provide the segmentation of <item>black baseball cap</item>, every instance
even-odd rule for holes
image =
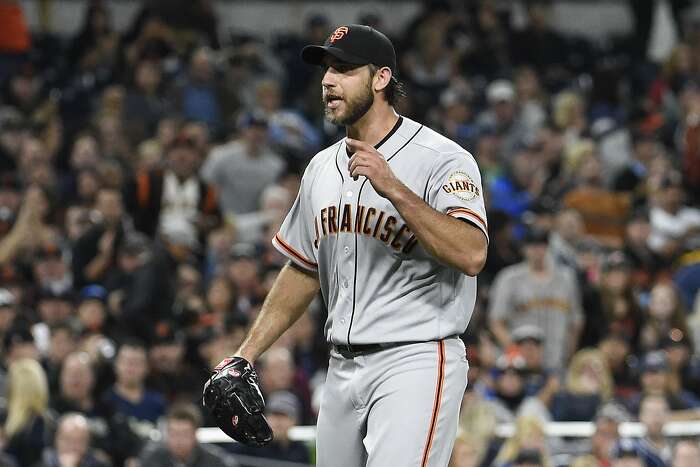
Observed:
[[[352,24],[338,27],[328,38],[323,45],[309,45],[303,48],[301,56],[305,62],[314,65],[322,65],[324,57],[328,54],[343,62],[352,64],[361,65],[373,64],[380,67],[389,67],[392,73],[396,73],[396,54],[392,43],[388,37],[374,28],[364,25]]]

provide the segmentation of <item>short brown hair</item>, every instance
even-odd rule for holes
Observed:
[[[202,416],[199,410],[193,404],[187,403],[180,403],[172,406],[166,416],[168,421],[174,420],[190,422],[195,428],[199,428],[202,424]]]
[[[393,73],[392,74],[391,79],[383,91],[384,91],[385,98],[390,106],[395,106],[397,102],[407,96],[406,91],[403,82],[399,81]],[[373,64],[368,64],[371,76],[373,76],[380,68]]]

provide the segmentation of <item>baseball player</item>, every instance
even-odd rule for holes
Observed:
[[[462,397],[466,386],[468,365],[463,344],[458,336],[466,330],[475,303],[476,277],[485,263],[488,238],[481,179],[475,159],[463,148],[432,130],[395,112],[393,105],[397,97],[395,48],[385,35],[366,25],[350,25],[337,28],[322,46],[305,46],[301,57],[308,63],[325,67],[321,86],[327,120],[346,127],[347,137],[316,154],[305,171],[297,199],[272,243],[289,261],[279,275],[245,341],[236,354],[220,363],[205,388],[204,403],[216,416],[221,428],[235,438],[251,444],[263,444],[272,436],[261,413],[263,404],[252,364],[303,313],[320,288],[329,312],[324,331],[332,351],[317,424],[317,461],[319,466],[447,466],[453,446]]]

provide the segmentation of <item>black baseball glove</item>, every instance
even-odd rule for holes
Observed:
[[[257,374],[251,364],[245,359],[241,357],[228,357],[217,365],[213,374],[204,386],[203,397],[203,404],[215,418],[219,427],[229,436],[239,442],[252,446],[261,446],[270,442],[273,437],[272,431],[263,414],[265,403],[259,387]]]

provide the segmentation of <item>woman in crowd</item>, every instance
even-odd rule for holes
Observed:
[[[599,406],[610,399],[613,394],[613,380],[604,355],[598,349],[584,349],[577,352],[573,357],[568,371],[564,390],[555,395],[551,403],[550,411],[554,420],[559,421],[587,421],[593,419]]]
[[[4,427],[4,433],[7,441],[4,450],[16,459],[20,466],[31,466],[41,458],[42,449],[48,444],[53,422],[48,410],[48,385],[45,372],[37,361],[30,359],[20,359],[10,365],[8,376],[9,387],[7,409],[7,415]]]
[[[524,450],[533,450],[539,452],[541,460],[542,467],[553,467],[554,465],[550,456],[547,437],[542,423],[538,417],[523,416],[518,418],[516,422],[516,430],[513,436],[506,441],[499,452],[493,465],[500,467],[511,467],[520,452]]]
[[[680,301],[678,293],[673,284],[669,281],[661,279],[656,282],[652,288],[649,295],[649,303],[645,314],[644,325],[642,326],[640,339],[642,349],[647,351],[658,349],[663,337],[668,336],[672,329],[679,329],[685,335],[689,335],[688,330],[686,313]]]

